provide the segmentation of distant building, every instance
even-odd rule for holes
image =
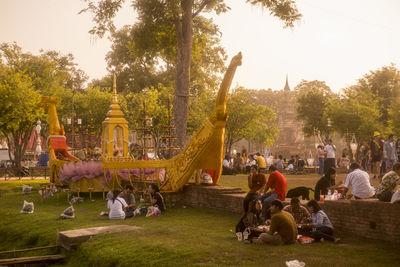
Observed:
[[[288,76],[286,76],[286,81],[284,89],[281,91],[281,100],[279,108],[274,110],[277,115],[277,126],[279,130],[278,137],[274,145],[270,150],[273,155],[281,155],[285,157],[296,154],[301,154],[304,158],[307,157],[310,151],[314,154],[315,146],[315,140],[312,138],[306,138],[302,131],[302,124],[297,118],[295,92],[291,91],[288,82]]]
[[[279,132],[278,137],[273,147],[269,148],[270,152],[275,156],[281,155],[287,158],[291,155],[299,154],[304,158],[308,158],[310,153],[315,154],[315,142],[314,138],[305,138],[302,129],[302,124],[297,118],[295,92],[290,89],[288,80],[288,76],[286,76],[286,82],[284,88],[278,91],[274,91],[270,89],[254,90],[253,89],[254,95],[258,96],[256,104],[265,105],[273,109],[277,117],[276,121]],[[250,154],[258,152],[263,153],[264,149],[261,144],[256,144],[247,140],[242,140],[233,145],[233,148],[238,152],[245,150]]]

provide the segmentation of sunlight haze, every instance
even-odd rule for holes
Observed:
[[[226,2],[232,9],[228,12],[219,16],[211,15],[222,33],[222,44],[230,58],[241,50],[243,54],[243,65],[238,71],[233,84],[253,89],[268,89],[281,90],[284,86],[286,73],[289,77],[289,83],[292,90],[302,79],[325,81],[332,90],[337,92],[342,88],[352,85],[365,74],[380,67],[394,63],[399,67],[400,63],[400,36],[397,31],[400,24],[400,0],[318,0],[297,0],[298,8],[304,17],[292,28],[283,28],[283,23],[270,15],[268,11],[245,3],[245,0],[231,0]],[[40,49],[57,51],[74,54],[75,62],[92,78],[100,78],[107,73],[105,58],[111,44],[107,38],[95,38],[88,33],[93,25],[90,14],[77,14],[85,5],[84,1],[72,0],[0,0],[0,42],[16,42],[26,52],[37,54]],[[126,1],[124,8],[115,20],[118,27],[135,22],[135,15],[130,5],[130,1]]]

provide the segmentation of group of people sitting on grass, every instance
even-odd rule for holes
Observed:
[[[252,166],[250,175],[248,177],[248,185],[250,189],[244,200],[244,214],[236,227],[237,236],[239,240],[246,240],[246,242],[273,244],[291,244],[296,242],[298,234],[310,237],[318,241],[322,239],[334,242],[339,240],[333,236],[333,227],[327,215],[321,209],[316,201],[312,200],[307,203],[308,210],[300,205],[300,200],[297,198],[291,198],[291,204],[285,207],[282,202],[285,200],[287,186],[285,177],[272,165],[269,169],[269,176],[267,180],[264,174],[259,172],[257,166]]]
[[[148,216],[155,215],[159,215],[166,210],[163,198],[156,184],[150,184],[148,188],[145,193],[150,199],[151,206],[147,207],[136,207],[136,203],[132,185],[127,184],[123,191],[116,189],[108,193],[108,200],[109,218],[113,220],[119,220],[132,217],[137,214],[145,214]]]
[[[290,204],[284,207],[283,203],[278,199],[273,200],[270,205],[268,218],[263,218],[262,213],[263,206],[260,199],[252,200],[249,204],[249,209],[243,216],[236,227],[236,234],[239,240],[243,240],[247,243],[263,243],[272,245],[291,244],[296,243],[299,235],[309,237],[317,241],[325,240],[337,243],[340,239],[333,236],[334,229],[332,224],[325,212],[320,207],[318,203],[314,200],[310,200],[307,204],[307,209],[300,205],[300,200],[297,198],[292,198]]]

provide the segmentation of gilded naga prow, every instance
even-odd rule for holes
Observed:
[[[96,192],[106,191],[121,186],[123,180],[132,184],[136,181],[149,180],[149,176],[160,185],[161,192],[175,192],[181,189],[198,170],[213,170],[217,172],[217,176],[213,183],[217,183],[221,174],[224,149],[225,126],[227,119],[226,105],[229,91],[237,66],[241,65],[242,56],[240,52],[231,60],[220,87],[213,112],[204,122],[185,147],[179,154],[168,160],[137,160],[128,156],[128,125],[118,104],[115,81],[114,76],[113,95],[113,100],[106,118],[103,123],[102,140],[102,162],[82,162],[68,153],[63,129],[59,123],[56,110],[57,99],[50,97],[43,97],[40,105],[48,111],[50,128],[49,147],[51,172],[51,182],[68,184],[72,191],[85,192],[91,191]],[[114,154],[115,148],[119,151],[118,155]],[[82,171],[80,176],[76,170]]]

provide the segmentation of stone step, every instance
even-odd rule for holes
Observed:
[[[94,235],[105,233],[120,232],[144,229],[138,226],[122,225],[110,225],[112,226],[107,226],[88,228],[71,230],[60,232],[59,231],[58,238],[61,246],[67,250],[71,249],[71,247],[79,245],[84,242],[88,240]]]

